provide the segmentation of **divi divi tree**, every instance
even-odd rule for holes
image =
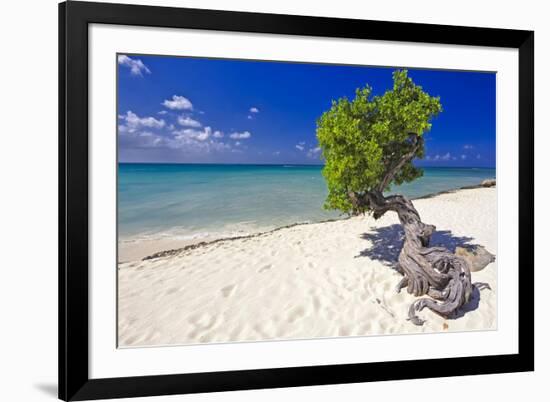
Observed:
[[[416,314],[426,307],[444,316],[450,316],[470,299],[474,286],[481,288],[486,284],[471,284],[471,261],[443,247],[430,246],[430,238],[436,226],[423,223],[411,200],[402,195],[384,195],[392,186],[412,181],[422,176],[422,170],[413,164],[413,160],[424,158],[424,134],[430,130],[432,119],[442,112],[440,99],[429,95],[409,77],[406,70],[398,70],[393,73],[393,88],[378,96],[373,96],[371,86],[356,90],[355,98],[351,101],[345,97],[333,102],[331,108],[317,120],[317,135],[325,162],[323,173],[328,187],[328,194],[325,204],[326,208],[339,210],[350,215],[370,213],[376,220],[391,210],[397,214],[404,231],[404,242],[397,261],[397,269],[403,276],[396,288],[398,292],[404,288],[414,296],[427,296],[416,300],[409,308],[409,319],[418,326],[424,323]]]

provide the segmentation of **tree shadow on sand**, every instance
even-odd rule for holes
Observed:
[[[404,242],[404,232],[402,226],[398,224],[394,224],[386,227],[375,228],[370,232],[361,234],[361,238],[370,242],[371,246],[361,251],[355,258],[365,257],[382,262],[386,266],[392,269],[397,270],[398,257]],[[430,246],[442,246],[454,253],[457,247],[471,247],[476,245],[469,242],[473,241],[472,237],[453,235],[451,231],[445,230],[443,231],[435,231],[431,237]],[[480,299],[480,292],[478,288],[474,286],[471,297],[469,302],[464,305],[451,316],[447,317],[449,319],[456,319],[464,316],[467,312],[472,311],[478,308]]]
[[[395,266],[404,241],[404,232],[402,226],[398,224],[394,224],[386,227],[375,228],[372,232],[364,233],[360,236],[365,240],[369,241],[373,244],[359,253],[356,257],[367,257],[371,259],[381,261],[384,265],[391,266]],[[470,247],[475,245],[471,243],[474,238],[463,236],[454,236],[451,231],[435,231],[431,236],[430,246],[442,246],[454,253],[456,247]]]

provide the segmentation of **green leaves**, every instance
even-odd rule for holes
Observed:
[[[351,212],[352,208],[348,195],[350,191],[364,193],[378,188],[388,174],[391,178],[385,191],[392,185],[411,181],[421,176],[423,172],[412,164],[413,157],[424,157],[423,143],[409,160],[402,160],[413,148],[409,140],[411,132],[420,136],[431,128],[431,119],[441,112],[441,105],[438,97],[432,97],[415,84],[405,70],[396,70],[393,74],[393,88],[380,96],[372,96],[372,88],[368,86],[356,90],[355,98],[351,101],[344,97],[332,102],[332,107],[317,120],[317,135],[326,163],[323,174],[327,182],[329,193],[324,206],[328,209],[337,209],[347,213]]]

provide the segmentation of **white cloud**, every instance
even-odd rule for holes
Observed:
[[[176,149],[197,154],[203,154],[213,152],[218,152],[229,151],[232,149],[231,145],[208,137],[210,137],[209,131],[205,127],[205,131],[200,131],[194,130],[190,131],[186,130],[175,137],[171,142],[169,146]]]
[[[254,118],[250,115],[248,115],[247,118],[248,119],[250,120]]]
[[[476,159],[479,159],[477,160],[481,159],[481,155],[479,154],[477,154]]]
[[[177,140],[183,139],[201,141],[205,141],[212,135],[212,131],[211,127],[206,127],[200,130],[192,128],[189,128],[177,131],[174,131],[174,135]]]
[[[189,99],[186,98],[182,96],[174,95],[173,95],[171,100],[167,100],[169,99],[163,101],[162,105],[169,109],[174,110],[192,110],[193,106]]]
[[[467,155],[463,154],[460,156],[462,160],[463,160],[467,159]]]
[[[299,151],[303,151],[305,148],[304,144],[302,143],[298,143],[300,144],[295,145],[295,148],[299,150]]]
[[[280,151],[276,151],[272,153],[274,156],[279,156],[280,155]]]
[[[232,139],[238,140],[247,139],[251,137],[251,133],[247,131],[243,131],[245,132],[235,132],[230,134],[229,137]]]
[[[121,131],[127,131],[131,133],[136,131],[144,127],[151,128],[160,129],[165,126],[165,121],[161,119],[156,119],[153,117],[140,117],[136,114],[131,111],[127,111],[126,115],[122,115],[121,119],[125,121],[124,129]]]
[[[158,112],[156,112],[160,115],[164,115],[168,113],[167,111],[163,110]]]
[[[224,152],[232,152],[233,147],[229,144],[219,140],[224,134],[219,131],[213,131],[211,127],[197,128],[193,128],[189,127],[176,130],[174,125],[166,126],[165,122],[159,123],[160,120],[152,119],[148,117],[142,118],[129,111],[124,117],[124,124],[119,124],[119,140],[122,148],[127,149],[138,149],[151,148],[171,150],[180,153],[188,155],[204,155],[215,152],[219,153]],[[162,125],[164,129],[158,132],[150,130],[160,128]]]
[[[437,154],[434,156],[426,156],[426,160],[431,161],[448,161],[452,159],[453,158],[451,154],[448,152],[445,154],[441,155]]]
[[[240,141],[236,141],[235,144],[236,146],[240,146],[241,142],[240,144]]]
[[[230,144],[222,142],[218,142],[214,141],[211,140],[209,143],[209,150],[212,150],[220,152],[221,151],[231,150],[232,148]]]
[[[197,128],[202,126],[202,124],[198,121],[186,116],[182,116],[184,115],[178,117],[178,123],[182,126],[189,127],[193,127]]]
[[[251,107],[249,110],[250,113],[258,113],[260,112],[258,108],[254,107]]]
[[[320,147],[316,147],[314,148],[310,148],[307,153],[307,156],[310,158],[318,158],[321,152],[321,148]]]
[[[474,146],[469,144],[466,144],[462,147],[466,150],[469,150],[474,149]]]
[[[119,126],[119,139],[121,147],[126,148],[155,148],[164,147],[168,146],[168,139],[162,136],[157,134],[150,131],[134,131],[136,130],[129,131],[127,126]]]
[[[118,64],[126,67],[130,68],[131,75],[138,76],[142,76],[144,72],[150,74],[151,72],[145,64],[141,60],[137,59],[133,59],[125,55],[118,55]]]

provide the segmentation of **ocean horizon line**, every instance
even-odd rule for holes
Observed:
[[[313,166],[324,167],[324,164],[316,164],[280,163],[274,164],[276,163],[214,163],[208,162],[204,163],[198,162],[118,162],[118,164],[128,164],[126,165],[135,164],[160,165],[204,165],[227,166]]]
[[[324,167],[324,164],[314,164],[292,163],[232,163],[190,162],[120,162],[119,160],[118,165],[181,165],[204,166],[287,166]],[[497,166],[437,166],[429,165],[425,166],[421,165],[416,166],[420,168],[430,168],[453,169],[491,169],[495,170]]]

